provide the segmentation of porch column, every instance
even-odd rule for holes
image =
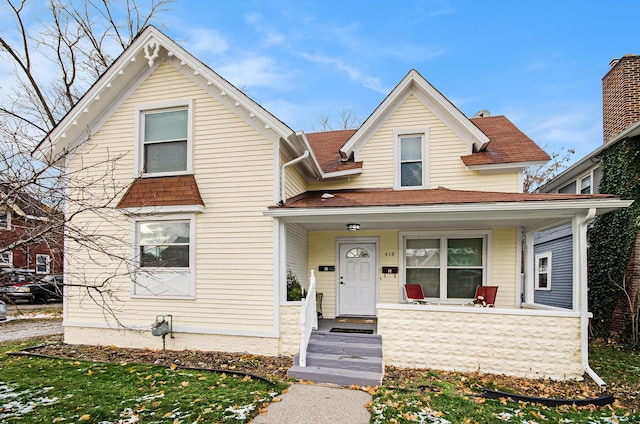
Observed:
[[[535,302],[534,297],[534,231],[527,231],[525,234],[525,262],[524,266],[525,284],[525,304],[532,304]]]

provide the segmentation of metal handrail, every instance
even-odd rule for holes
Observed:
[[[301,329],[300,351],[299,358],[299,366],[306,368],[307,350],[312,330],[317,330],[318,326],[318,321],[316,299],[316,279],[314,274],[314,270],[311,270],[309,289],[305,298],[302,304],[300,313]]]

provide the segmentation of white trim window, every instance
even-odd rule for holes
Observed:
[[[137,150],[137,161],[138,173],[147,176],[162,176],[188,174],[192,172],[192,101],[178,101],[159,105],[154,105],[144,108],[138,107],[139,146]]]
[[[8,211],[0,211],[0,230],[11,230],[11,213]]]
[[[429,169],[428,129],[419,129],[421,130],[394,131],[395,145],[395,166],[394,189],[404,189],[427,188],[429,184],[429,180],[428,173]]]
[[[552,274],[552,252],[544,252],[536,255],[535,260],[535,290],[551,290]]]
[[[131,292],[132,296],[153,297],[193,298],[194,292],[195,225],[193,215],[178,215],[169,217],[146,218],[133,222],[134,241],[133,252],[137,269],[133,274]]]
[[[403,268],[404,284],[421,284],[425,298],[438,300],[459,299],[473,299],[477,286],[486,284],[489,277],[488,263],[490,232],[484,231],[476,231],[464,233],[414,233],[402,235]]]
[[[0,267],[5,267],[12,268],[13,266],[13,255],[11,251],[7,251],[0,253]]]
[[[50,272],[50,255],[44,254],[36,254],[36,258],[35,269],[37,274],[49,274]]]

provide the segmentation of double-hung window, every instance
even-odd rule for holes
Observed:
[[[35,269],[37,274],[49,274],[50,272],[50,255],[42,254],[37,254],[36,256],[36,260]]]
[[[395,154],[396,158],[395,185],[396,189],[407,188],[426,188],[428,185],[428,131],[425,129],[413,131],[395,131]]]
[[[10,230],[11,228],[11,217],[10,212],[6,211],[0,211],[0,230]]]
[[[588,175],[580,179],[580,194],[592,194],[592,182],[591,175]]]
[[[193,297],[194,293],[193,285],[194,267],[194,217],[186,215],[177,217],[139,220],[134,223],[136,240],[134,250],[137,265],[133,281],[132,295],[144,296]]]
[[[551,268],[552,252],[546,252],[536,255],[535,262],[535,290],[551,290]]]
[[[487,275],[489,232],[475,232],[470,234],[458,233],[448,234],[426,233],[403,234],[404,270],[404,284],[421,284],[425,298],[440,299],[472,299],[475,294],[476,287],[485,284]]]
[[[140,172],[146,176],[154,176],[184,174],[192,172],[191,137],[191,102],[178,102],[169,106],[144,109],[139,108],[140,141],[138,165]]]

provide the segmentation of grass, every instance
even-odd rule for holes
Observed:
[[[608,383],[612,391],[618,394],[616,403],[606,407],[545,407],[534,403],[516,402],[506,399],[492,400],[479,397],[479,383],[467,375],[461,374],[434,382],[432,378],[427,384],[419,377],[411,379],[400,389],[381,388],[374,396],[371,408],[372,414],[372,423],[412,423],[416,422],[429,423],[547,423],[640,423],[640,352],[627,350],[610,346],[594,346],[591,355],[591,365]],[[498,390],[515,392],[507,386],[501,386],[508,379],[502,379],[499,384],[481,384]]]
[[[118,422],[127,423],[139,422],[150,423],[207,422],[247,422],[271,401],[284,387],[253,378],[215,372],[174,369],[164,367],[131,363],[100,363],[6,355],[6,351],[23,349],[36,343],[32,341],[13,344],[0,344],[0,422],[41,423],[75,422],[108,423]]]

